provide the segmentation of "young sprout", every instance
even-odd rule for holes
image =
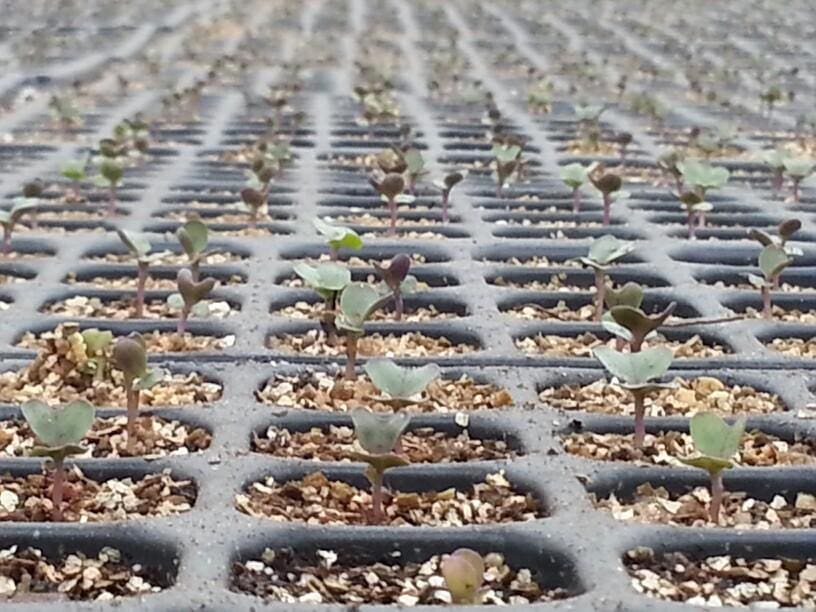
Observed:
[[[370,182],[374,188],[378,191],[383,201],[387,202],[390,215],[389,232],[389,236],[396,236],[396,231],[397,215],[398,211],[397,204],[408,204],[414,201],[414,196],[403,193],[406,186],[405,181],[402,175],[397,173],[388,173],[378,181],[376,178],[370,178]]]
[[[589,175],[590,180],[597,190],[601,192],[603,200],[603,225],[607,227],[610,223],[611,211],[612,202],[624,195],[625,197],[625,192],[620,191],[624,182],[620,176],[609,172],[604,172],[603,168],[600,164]]]
[[[0,224],[3,228],[3,254],[10,254],[12,236],[14,229],[25,213],[32,213],[36,211],[37,205],[36,201],[24,198],[17,199],[10,210],[0,210]]]
[[[449,200],[452,189],[466,177],[468,172],[467,170],[461,170],[452,172],[445,175],[442,179],[434,181],[433,185],[441,191],[442,195],[442,219],[443,223],[449,222]]]
[[[481,555],[472,549],[460,548],[443,558],[439,568],[446,586],[451,595],[452,603],[458,605],[476,605],[481,604],[483,595],[481,587],[484,580],[485,568],[485,563]]]
[[[698,223],[698,218],[701,219],[706,212],[710,212],[713,208],[709,202],[704,201],[702,197],[697,192],[691,191],[687,191],[677,195],[686,212],[687,216],[688,235],[689,239],[695,239],[695,229]]]
[[[335,262],[338,258],[340,249],[343,248],[354,250],[362,249],[363,241],[357,232],[351,228],[335,225],[316,217],[313,221],[314,228],[325,238],[330,251],[330,259]]]
[[[588,105],[578,105],[573,108],[576,116],[581,137],[584,141],[587,147],[593,150],[597,150],[599,146],[601,132],[599,120],[602,114],[607,108],[607,106]]]
[[[397,254],[392,258],[387,266],[383,266],[375,262],[374,267],[381,278],[388,292],[392,294],[394,298],[395,308],[395,320],[401,321],[404,311],[404,304],[403,295],[406,293],[412,293],[416,288],[416,278],[408,275],[411,264],[411,258],[404,254]]]
[[[661,154],[657,160],[658,167],[670,176],[674,180],[677,193],[683,193],[683,175],[678,165],[684,160],[684,155],[679,149],[670,149]]]
[[[631,393],[634,400],[635,423],[634,432],[634,447],[642,448],[645,435],[645,399],[649,394],[662,388],[667,388],[671,385],[654,381],[664,376],[671,364],[673,357],[671,349],[662,346],[650,348],[636,352],[623,353],[607,346],[602,346],[594,349],[593,354],[601,363],[608,372],[617,379],[617,384]]]
[[[810,159],[799,159],[789,158],[784,161],[785,173],[791,178],[792,184],[792,189],[793,201],[797,203],[800,202],[800,183],[813,173],[815,164]]]
[[[81,344],[81,349],[85,354],[88,360],[80,367],[81,371],[93,375],[94,380],[101,381],[106,379],[108,368],[109,348],[113,341],[113,334],[109,331],[101,331],[95,328],[91,328],[75,333],[80,337],[75,339],[73,334],[68,337],[68,341],[73,345],[76,340]]]
[[[775,194],[780,193],[783,187],[785,170],[785,163],[790,157],[789,152],[783,149],[777,149],[763,152],[763,160],[770,168],[772,172],[771,183],[772,188]]]
[[[85,400],[75,400],[62,407],[51,406],[39,400],[30,400],[21,405],[22,414],[40,443],[32,448],[30,455],[49,458],[53,473],[51,496],[52,502],[52,520],[57,522],[63,519],[62,506],[65,477],[64,461],[66,457],[84,453],[86,448],[79,445],[93,424],[95,413],[94,407]]]
[[[340,312],[336,319],[336,325],[346,336],[346,350],[347,360],[345,374],[346,380],[356,380],[356,375],[355,367],[356,363],[358,341],[364,334],[364,324],[371,316],[377,310],[391,299],[391,294],[383,296],[381,292],[366,283],[351,282],[343,290],[339,299]]]
[[[108,216],[113,216],[116,214],[117,198],[117,188],[123,177],[124,171],[121,163],[112,157],[104,156],[99,163],[99,174],[95,178],[95,184],[100,187],[105,187],[109,189],[108,207],[107,212]]]
[[[611,307],[609,311],[609,319],[601,321],[606,330],[629,343],[630,352],[637,352],[641,350],[643,342],[651,336],[671,315],[676,307],[676,303],[672,302],[662,311],[653,315],[648,315],[639,307],[623,304]]]
[[[560,167],[560,177],[567,187],[572,188],[572,193],[573,213],[580,213],[581,199],[580,188],[587,182],[589,175],[595,168],[595,163],[585,167],[578,163],[571,163],[564,166]]]
[[[164,372],[157,369],[147,369],[147,353],[144,339],[137,333],[133,333],[127,337],[119,338],[116,343],[113,350],[113,363],[116,368],[122,371],[124,379],[123,385],[126,393],[127,417],[127,441],[126,448],[129,453],[133,452],[136,439],[136,430],[141,391],[150,389],[164,378]]]
[[[216,279],[208,278],[195,282],[191,270],[184,268],[178,271],[176,282],[179,291],[168,296],[167,302],[171,307],[180,309],[181,313],[177,325],[177,332],[180,336],[186,332],[187,321],[190,315],[204,317],[209,314],[209,305],[205,300],[216,284]]]
[[[254,230],[257,226],[257,222],[260,216],[266,213],[267,205],[267,198],[265,192],[256,189],[251,187],[241,189],[240,194],[244,208],[250,212],[250,218],[249,227]]]
[[[415,194],[415,188],[418,181],[429,172],[425,169],[425,162],[420,150],[415,148],[410,148],[402,154],[405,160],[406,166],[405,174],[408,176],[408,190],[411,194]]]
[[[198,281],[199,275],[200,264],[207,257],[217,252],[216,250],[207,251],[208,241],[208,229],[205,223],[197,219],[193,219],[186,222],[176,230],[176,236],[187,256],[194,281]]]
[[[314,266],[301,262],[294,265],[294,272],[301,278],[325,300],[325,307],[322,319],[322,324],[327,335],[329,344],[335,345],[336,327],[335,322],[337,307],[337,299],[340,294],[351,281],[351,274],[348,269],[335,263],[324,263]]]
[[[80,201],[83,199],[81,195],[81,182],[86,179],[86,172],[87,158],[83,158],[79,160],[71,160],[63,164],[60,170],[61,175],[68,180],[72,182],[72,186],[69,199],[73,201]]]
[[[145,287],[148,276],[150,263],[156,258],[148,256],[152,246],[147,239],[142,235],[125,230],[117,229],[117,234],[122,242],[136,259],[137,263],[137,291],[134,306],[136,318],[142,318],[144,314],[144,299]]]
[[[551,106],[553,86],[548,82],[541,80],[529,88],[527,101],[528,105],[533,112],[540,113],[549,113]]]
[[[607,234],[594,240],[590,246],[587,255],[577,260],[584,265],[593,269],[595,278],[595,284],[596,292],[594,297],[595,303],[595,320],[600,321],[603,314],[607,278],[606,273],[611,264],[633,251],[634,244],[621,241],[614,236]]]
[[[370,519],[373,524],[381,523],[383,516],[382,503],[384,474],[387,469],[408,465],[407,461],[395,453],[394,449],[397,445],[400,437],[410,421],[409,415],[402,413],[381,414],[371,412],[364,408],[355,408],[351,414],[358,443],[365,453],[351,452],[351,457],[368,464],[365,474],[372,486],[372,513]]]
[[[711,486],[711,500],[709,510],[709,516],[712,523],[719,523],[719,515],[724,493],[722,474],[724,470],[733,467],[732,458],[739,450],[745,429],[745,416],[740,417],[730,426],[720,417],[711,413],[702,412],[694,415],[690,423],[690,431],[697,455],[693,457],[679,458],[684,463],[704,470],[709,473]]]
[[[620,132],[615,135],[615,141],[620,146],[620,151],[621,163],[625,163],[627,148],[632,143],[633,139],[632,133],[623,131],[625,132]]]
[[[760,113],[762,109],[763,104],[767,110],[767,116],[770,118],[775,104],[783,100],[783,93],[781,88],[777,85],[773,85],[759,94],[760,104]]]
[[[726,168],[713,166],[709,164],[701,162],[697,160],[690,159],[684,161],[678,162],[677,166],[683,177],[684,183],[690,187],[702,200],[705,200],[708,190],[722,188],[728,181],[731,172]],[[705,227],[705,211],[699,211],[698,214],[699,227]]]
[[[369,359],[362,367],[371,381],[378,390],[387,395],[387,398],[378,398],[379,401],[389,402],[396,408],[401,408],[418,402],[420,394],[440,375],[440,369],[437,364],[427,364],[419,368],[401,367],[389,358]]]
[[[493,144],[492,153],[495,159],[497,182],[496,197],[501,198],[503,193],[503,189],[506,185],[510,177],[520,166],[522,150],[520,146],[516,145],[500,144]]]

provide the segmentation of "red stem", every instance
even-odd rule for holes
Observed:
[[[52,504],[53,502],[52,519],[55,522],[61,522],[63,519],[62,506],[64,487],[65,474],[64,465],[64,458],[59,458],[54,460],[54,470],[52,488]]]
[[[382,508],[383,494],[383,472],[375,472],[372,476],[372,511],[371,522],[374,524],[378,524],[382,522],[383,514]]]
[[[722,475],[722,471],[710,474],[711,482],[711,489],[710,518],[711,522],[719,524],[719,516],[723,498],[724,490]]]
[[[603,225],[607,227],[610,223],[611,211],[611,198],[609,194],[605,193],[603,195]]]
[[[11,250],[11,238],[12,234],[9,226],[4,226],[3,239],[3,251],[4,255],[8,255]]]
[[[689,211],[687,214],[688,236],[689,239],[695,239],[695,215],[693,211]]]
[[[126,390],[127,412],[127,438],[126,449],[129,454],[133,453],[136,439],[136,431],[139,406],[139,391],[133,388],[133,379],[125,378]]]
[[[135,306],[135,314],[136,318],[142,318],[144,315],[144,300],[145,286],[147,278],[148,268],[149,264],[147,262],[139,261],[137,265],[138,267],[137,290]]]
[[[645,435],[645,424],[644,417],[645,413],[644,398],[643,393],[637,391],[633,393],[634,398],[635,420],[634,446],[639,449],[643,447]]]
[[[579,187],[574,187],[572,195],[573,213],[580,213],[581,199],[580,195]]]
[[[800,179],[793,179],[793,196],[794,202],[799,203],[800,201]]]
[[[404,302],[403,297],[399,289],[394,292],[395,308],[395,320],[401,322],[404,311]]]
[[[393,197],[388,200],[388,205],[390,218],[389,227],[389,236],[396,236],[397,210],[397,206]]]
[[[177,333],[182,336],[186,331],[187,324],[187,320],[190,311],[189,307],[185,304],[182,308],[180,316],[177,325]]]
[[[353,381],[357,379],[356,369],[355,368],[356,362],[358,338],[353,333],[346,336],[346,351],[347,359],[345,371],[345,376],[346,380]]]
[[[595,299],[595,320],[600,321],[603,315],[605,295],[605,276],[603,271],[599,269],[594,269],[595,277],[595,286],[596,290]]]
[[[442,219],[443,223],[448,223],[449,219],[448,207],[449,201],[449,191],[443,191],[442,198]]]
[[[116,208],[117,200],[116,189],[115,185],[111,185],[109,191],[108,212],[107,210],[108,216],[116,216]]]
[[[771,298],[770,287],[764,283],[761,289],[761,293],[763,309],[762,312],[764,318],[769,320],[772,319],[772,311]]]

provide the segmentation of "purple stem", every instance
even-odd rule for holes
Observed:
[[[54,460],[54,471],[52,487],[52,504],[53,502],[52,519],[55,522],[61,522],[63,519],[62,506],[64,487],[65,474],[64,465],[64,458],[61,457]]]
[[[135,314],[136,318],[142,318],[144,314],[144,302],[145,286],[147,278],[148,269],[149,263],[140,260],[137,265],[138,267],[137,290],[135,306]]]

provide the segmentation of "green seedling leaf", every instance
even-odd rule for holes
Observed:
[[[294,272],[308,284],[325,298],[332,294],[343,290],[351,281],[351,272],[345,267],[335,263],[322,263],[315,266],[300,262],[294,265]]]
[[[771,168],[775,170],[783,170],[785,167],[785,161],[790,159],[790,153],[782,148],[777,150],[772,150],[763,152],[762,157],[763,161]]]
[[[135,388],[141,390],[146,390],[150,389],[163,380],[167,376],[166,372],[160,369],[152,369],[147,371],[146,371],[144,375],[139,377],[135,382]]]
[[[610,234],[606,234],[593,241],[589,248],[587,256],[578,259],[586,265],[595,268],[603,268],[630,253],[635,249],[632,243],[622,241]]]
[[[184,268],[178,271],[176,282],[180,293],[186,306],[191,309],[197,304],[206,298],[215,286],[216,280],[212,278],[205,278],[195,283],[192,273],[188,268]]]
[[[593,349],[593,354],[601,363],[608,372],[626,384],[632,386],[641,386],[661,377],[666,373],[673,359],[673,352],[667,347],[660,346],[646,349],[632,353],[624,353],[607,346],[601,346]]]
[[[180,293],[175,292],[167,296],[166,302],[171,308],[179,310],[184,307],[184,300]]]
[[[204,252],[208,244],[208,229],[206,224],[199,220],[189,220],[176,230],[176,236],[185,252],[190,259],[194,259]]]
[[[522,150],[518,145],[494,145],[491,152],[498,162],[502,164],[507,164],[516,161],[520,155]]]
[[[358,442],[364,450],[372,455],[383,455],[393,452],[398,440],[410,421],[410,416],[404,412],[388,413],[374,413],[364,408],[356,408],[352,411],[351,416]]]
[[[685,182],[689,184],[704,190],[720,188],[726,184],[730,176],[729,169],[722,167],[716,167],[696,160],[690,159],[678,163],[677,166],[681,173]]]
[[[89,402],[82,400],[75,400],[62,407],[50,406],[38,400],[29,400],[23,404],[21,408],[23,416],[39,440],[50,449],[55,449],[67,446],[75,446],[80,443],[92,426],[95,415],[95,409]]]
[[[757,275],[753,274],[747,274],[746,277],[750,284],[759,289],[760,289],[766,285],[766,281],[761,277]]]
[[[466,177],[469,172],[466,170],[452,172],[446,175],[440,180],[435,180],[433,183],[436,187],[443,191],[449,191]]]
[[[762,249],[758,261],[760,269],[768,282],[772,281],[782,270],[793,262],[793,260],[782,246],[771,244]]]
[[[578,163],[570,163],[560,168],[560,178],[567,186],[573,189],[576,189],[580,187],[587,181],[590,168],[586,168],[582,165]]]
[[[605,293],[605,302],[608,308],[612,308],[616,306],[628,306],[634,308],[640,308],[643,301],[644,295],[642,287],[636,283],[629,281],[620,288],[616,290],[608,286]]]
[[[33,211],[37,209],[37,203],[33,201],[24,199],[15,200],[15,203],[10,210],[0,210],[0,225],[7,226],[13,226],[17,224],[25,213]]]
[[[738,452],[745,429],[745,417],[741,416],[731,426],[721,417],[711,413],[704,412],[693,415],[690,424],[690,432],[699,457],[680,458],[682,462],[705,470],[713,474],[733,466],[732,457]]]
[[[113,362],[114,366],[123,372],[128,379],[135,380],[145,375],[147,371],[147,354],[144,340],[139,334],[135,333],[127,337],[119,338],[114,346],[113,353]]]
[[[406,279],[411,266],[411,261],[410,257],[404,254],[396,254],[390,261],[386,267],[379,264],[375,263],[375,268],[382,279],[390,290],[395,291],[400,290],[402,284]]]
[[[95,328],[91,328],[80,332],[86,348],[87,355],[97,355],[102,353],[113,341],[113,333],[107,330],[101,331]]]
[[[314,218],[313,223],[314,227],[321,235],[325,237],[330,248],[337,250],[344,248],[358,250],[362,248],[363,244],[363,240],[353,229],[331,224],[319,218]]]
[[[460,548],[443,558],[440,566],[440,570],[452,600],[453,604],[479,604],[481,587],[484,580],[485,566],[484,561],[479,553],[467,548]]]
[[[755,229],[749,229],[748,232],[748,237],[758,242],[763,246],[768,246],[774,244],[774,238],[765,232],[761,230]]]
[[[785,160],[784,163],[785,172],[790,176],[797,179],[804,179],[814,172],[814,162],[808,159],[797,159],[791,158]]]
[[[122,242],[134,256],[140,259],[145,258],[151,249],[151,245],[144,235],[139,234],[122,229],[117,229],[116,232]]]
[[[107,183],[111,185],[117,185],[121,180],[124,172],[121,164],[112,159],[104,158],[101,162],[99,168],[100,174]]]
[[[351,282],[342,291],[339,304],[340,308],[340,313],[336,320],[337,327],[353,333],[363,334],[363,325],[373,312],[384,303],[385,299],[375,287],[362,282]]]
[[[87,165],[87,158],[69,161],[62,165],[60,171],[62,176],[73,181],[80,181],[85,179],[86,175],[85,169]]]
[[[642,311],[637,308],[625,305],[621,305],[610,308],[609,312],[613,320],[618,324],[626,328],[634,335],[645,338],[650,333],[658,328],[672,313],[676,307],[676,303],[672,302],[660,313],[653,315],[647,315]]]
[[[433,364],[427,364],[419,368],[404,367],[400,366],[390,359],[372,359],[366,362],[363,368],[375,386],[382,392],[395,399],[408,400],[424,391],[432,381],[439,377],[440,371],[439,365]]]
[[[403,154],[404,159],[407,165],[407,172],[413,176],[417,176],[424,173],[424,169],[425,163],[420,150],[411,148]]]

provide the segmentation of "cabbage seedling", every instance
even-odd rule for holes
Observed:
[[[324,263],[314,266],[301,262],[294,265],[294,272],[301,278],[325,300],[325,306],[322,323],[327,335],[329,344],[335,345],[336,327],[335,323],[337,307],[337,299],[340,294],[351,281],[351,274],[348,269],[335,263]]]
[[[80,192],[81,188],[81,182],[86,179],[86,172],[87,158],[83,158],[79,160],[71,160],[63,164],[60,170],[61,175],[72,183],[70,199],[74,201],[80,201],[82,197]]]
[[[657,165],[662,171],[670,176],[675,182],[676,189],[677,193],[683,193],[683,174],[678,166],[684,159],[684,155],[679,149],[670,149],[661,154],[657,159]]]
[[[741,416],[731,426],[720,417],[711,413],[702,412],[694,415],[690,423],[690,431],[697,456],[679,459],[684,463],[707,471],[710,477],[711,499],[709,510],[710,521],[714,523],[719,523],[719,515],[724,493],[722,474],[724,470],[733,467],[732,458],[739,450],[745,429],[745,417]]]
[[[155,256],[151,257],[149,253],[151,246],[149,242],[143,235],[134,233],[123,229],[117,229],[117,234],[130,253],[136,258],[137,264],[137,291],[134,305],[136,318],[142,318],[144,314],[144,299],[145,287],[151,262],[155,260]]]
[[[442,179],[434,181],[433,185],[441,191],[442,195],[442,219],[443,223],[449,222],[449,200],[452,189],[466,177],[468,173],[466,170],[452,172],[445,175]]]
[[[123,177],[124,171],[121,163],[111,157],[104,156],[99,163],[99,173],[95,178],[95,185],[108,189],[108,205],[107,212],[108,216],[113,216],[116,214],[117,198],[117,188]]]
[[[644,341],[664,323],[673,312],[676,307],[676,302],[672,302],[662,311],[654,315],[648,315],[638,307],[626,304],[622,304],[611,307],[609,311],[609,318],[601,322],[606,330],[629,343],[630,352],[639,352]]]
[[[440,570],[446,586],[451,595],[452,603],[458,605],[477,605],[482,603],[482,587],[485,571],[485,563],[481,555],[472,549],[461,548],[444,557],[440,565]]]
[[[208,229],[205,223],[197,219],[193,219],[186,222],[176,230],[176,236],[184,251],[188,258],[191,272],[194,281],[198,281],[200,265],[203,260],[207,257],[217,252],[217,250],[206,250],[208,245]]]
[[[408,179],[408,190],[411,194],[415,193],[416,183],[429,172],[425,169],[425,162],[420,150],[415,148],[410,148],[402,154],[406,164],[406,168],[405,173]]]
[[[35,201],[24,198],[18,198],[15,202],[10,210],[0,210],[0,224],[3,228],[3,254],[10,254],[12,236],[14,229],[25,213],[34,213],[38,205]]]
[[[84,352],[87,359],[80,367],[81,371],[93,375],[94,380],[100,381],[105,380],[108,370],[109,349],[113,341],[113,334],[109,331],[101,331],[95,328],[91,328],[69,335],[67,339],[72,346],[76,343],[81,345],[80,350]]]
[[[695,239],[695,229],[699,221],[706,212],[710,212],[713,208],[709,202],[704,201],[702,197],[696,191],[687,191],[676,195],[685,209],[687,217],[688,239]]]
[[[621,190],[623,184],[623,180],[620,176],[613,173],[603,171],[603,167],[598,165],[589,176],[590,180],[595,187],[602,194],[603,204],[603,212],[602,221],[604,226],[610,225],[611,209],[612,204],[623,192]]]
[[[22,405],[21,410],[25,419],[41,444],[34,446],[31,451],[32,456],[48,457],[50,466],[53,470],[51,497],[52,501],[52,520],[57,522],[63,519],[62,506],[65,477],[64,461],[66,457],[83,453],[87,450],[80,443],[91,428],[95,415],[95,408],[85,400],[75,400],[62,407],[50,406],[39,400],[29,400]]]
[[[388,291],[393,295],[395,306],[395,320],[401,321],[404,311],[404,301],[403,297],[404,293],[410,293],[414,291],[416,287],[416,278],[408,275],[411,264],[411,260],[406,254],[397,254],[392,258],[387,266],[383,266],[375,262],[374,266],[377,272],[382,279]]]
[[[205,300],[216,284],[216,279],[208,278],[195,282],[191,270],[184,268],[178,271],[176,282],[179,291],[168,296],[167,301],[168,305],[181,310],[177,326],[177,332],[180,336],[185,333],[188,318],[192,315],[203,317],[209,315],[209,304]]]
[[[391,299],[391,294],[383,296],[380,291],[368,284],[359,282],[351,282],[343,289],[339,301],[340,311],[335,321],[338,329],[346,335],[346,350],[347,360],[345,374],[346,380],[355,380],[357,375],[355,370],[358,340],[364,335],[364,324],[371,316],[377,310]]]
[[[763,276],[749,274],[748,279],[751,284],[760,289],[763,308],[763,318],[772,319],[771,289],[777,287],[781,273],[793,262],[793,257],[781,246],[777,244],[767,244],[760,253],[758,263]]]
[[[603,314],[607,279],[606,274],[611,264],[632,252],[634,245],[628,242],[621,241],[614,236],[607,234],[594,240],[590,246],[587,255],[577,260],[584,265],[593,269],[594,273],[596,293],[594,297],[595,303],[595,320],[600,321]]]
[[[419,368],[404,367],[400,366],[390,359],[380,358],[368,360],[363,367],[370,380],[379,391],[387,395],[387,398],[378,398],[379,400],[389,402],[398,409],[417,402],[420,395],[440,374],[440,367],[435,364],[427,364]]]
[[[560,177],[567,187],[572,188],[572,195],[573,213],[580,213],[581,199],[580,188],[587,182],[589,175],[595,168],[595,163],[585,167],[578,163],[570,163],[560,168]]]
[[[241,189],[240,194],[244,209],[250,212],[249,228],[254,229],[257,227],[257,222],[260,216],[265,213],[267,206],[267,198],[266,193],[251,187]]]
[[[147,369],[147,353],[144,339],[137,333],[133,333],[127,337],[118,339],[113,349],[113,365],[123,373],[124,380],[123,385],[126,394],[127,416],[127,432],[128,436],[126,447],[128,452],[132,452],[135,447],[137,419],[139,408],[141,391],[150,389],[162,380],[165,375],[163,371],[156,369]]]
[[[727,182],[730,176],[730,171],[726,168],[713,166],[693,159],[678,162],[677,166],[683,177],[684,182],[704,201],[707,193],[710,189],[718,189],[723,187]],[[705,227],[705,211],[698,211],[699,227]]]
[[[800,183],[813,173],[814,169],[814,162],[807,159],[797,159],[791,158],[784,161],[785,170],[785,174],[790,177],[792,184],[792,193],[794,202],[800,202]]]
[[[506,185],[511,175],[520,167],[522,150],[520,146],[516,145],[500,144],[494,144],[492,150],[492,154],[495,160],[497,182],[496,193],[496,197],[501,198],[503,193],[503,189]]]
[[[316,217],[313,221],[314,228],[325,238],[330,251],[330,259],[335,262],[339,256],[339,249],[344,248],[354,250],[358,250],[362,248],[363,244],[363,240],[355,230],[346,227],[335,225]]]
[[[372,486],[372,507],[371,522],[377,524],[381,522],[383,517],[382,503],[384,474],[387,469],[408,465],[407,461],[394,452],[400,437],[410,421],[410,417],[404,413],[381,414],[372,412],[363,408],[355,408],[351,414],[358,442],[364,453],[352,452],[351,457],[368,464],[365,474]]]
[[[784,182],[785,166],[786,160],[790,158],[789,152],[783,149],[764,151],[762,157],[764,162],[770,168],[772,173],[771,180],[771,185],[775,194],[780,193],[783,187]]]
[[[403,193],[406,186],[405,181],[402,175],[397,173],[390,173],[378,180],[375,178],[370,178],[370,182],[380,195],[381,199],[387,203],[390,215],[389,232],[389,236],[396,236],[397,210],[397,204],[408,204],[414,201],[414,196]]]
[[[634,400],[635,423],[634,430],[634,447],[642,448],[645,435],[645,399],[647,395],[662,388],[668,388],[672,385],[653,381],[664,376],[671,364],[673,357],[671,349],[664,347],[655,347],[636,352],[623,353],[607,346],[602,346],[594,349],[593,354],[601,363],[607,371],[617,379],[617,384],[631,393]]]

